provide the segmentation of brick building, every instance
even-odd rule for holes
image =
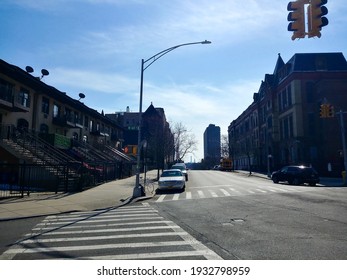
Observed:
[[[236,119],[231,122],[228,129],[230,155],[233,159],[235,169],[250,169],[270,172],[282,166],[292,164],[302,164],[311,165],[317,169],[321,175],[329,175],[340,176],[343,166],[342,140],[339,119],[336,114],[331,118],[320,118],[320,105],[326,103],[331,104],[336,112],[340,111],[347,112],[347,62],[342,53],[303,53],[294,55],[286,64],[279,54],[273,74],[266,74],[261,84],[258,92],[253,94],[253,103]],[[347,117],[344,113],[344,121],[346,122]]]

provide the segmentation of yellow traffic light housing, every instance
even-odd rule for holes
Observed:
[[[320,107],[320,118],[326,118],[328,114],[328,104],[321,104]]]
[[[320,105],[320,118],[330,118],[334,117],[334,106],[330,104],[325,103]]]
[[[324,6],[329,1],[325,0],[310,0],[310,4],[308,7],[308,37],[316,37],[320,38],[321,36],[321,29],[329,23],[328,19],[324,16],[328,14],[328,9]]]
[[[304,38],[306,34],[305,31],[305,12],[304,14],[305,8],[304,4],[308,4],[308,0],[299,0],[297,1],[289,2],[287,8],[288,11],[290,11],[287,18],[290,23],[288,25],[288,31],[293,31],[293,35],[292,35],[291,39],[294,40],[298,38]]]
[[[333,106],[329,104],[328,107],[327,117],[331,118],[334,117],[334,112],[335,114],[334,110],[334,106]]]

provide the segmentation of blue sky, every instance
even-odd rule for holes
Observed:
[[[146,59],[162,50],[179,44],[209,40],[212,44],[187,46],[176,49],[158,60],[144,72],[144,93],[143,106],[144,110],[153,102],[154,106],[164,108],[167,118],[173,124],[181,121],[195,136],[199,143],[197,152],[187,158],[199,161],[203,156],[203,132],[210,123],[220,126],[222,134],[227,134],[227,126],[252,103],[253,93],[258,91],[260,84],[266,73],[273,73],[279,52],[286,63],[295,53],[318,52],[343,52],[346,57],[347,35],[347,6],[345,0],[329,0],[327,5],[329,25],[323,28],[321,37],[291,41],[291,32],[287,32],[287,0],[152,0],[0,0],[0,58],[24,69],[28,64],[35,69],[35,74],[39,75],[43,67],[51,73],[43,81],[77,99],[81,91],[87,96],[83,101],[87,106],[106,113],[125,111],[127,105],[135,113],[139,108],[139,96],[141,59]]]

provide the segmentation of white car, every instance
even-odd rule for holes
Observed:
[[[170,190],[175,189],[184,190],[185,188],[185,177],[181,170],[177,169],[171,169],[169,170],[164,170],[159,179],[158,184],[158,189],[161,190]]]
[[[186,165],[183,163],[178,163],[174,164],[171,168],[172,169],[177,169],[181,170],[181,171],[185,177],[185,180],[188,181],[188,175]]]

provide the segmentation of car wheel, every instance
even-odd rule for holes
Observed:
[[[273,183],[277,184],[279,182],[278,178],[272,178]]]
[[[299,178],[294,178],[293,183],[295,185],[301,185],[302,184],[302,180]]]

